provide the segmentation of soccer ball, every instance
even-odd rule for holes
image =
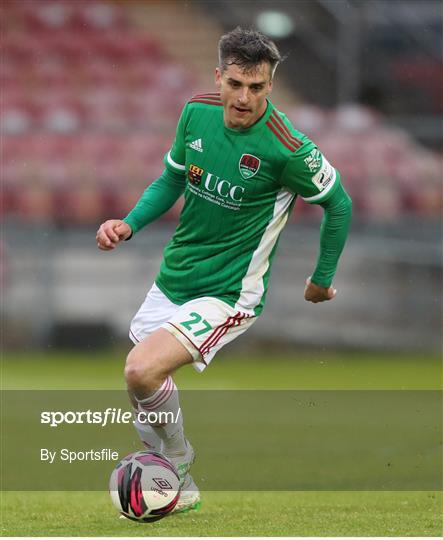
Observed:
[[[115,506],[123,516],[134,521],[147,522],[156,521],[164,517],[174,509],[180,496],[180,479],[174,467],[166,457],[156,452],[139,451],[131,454],[122,459],[111,474],[109,490],[111,498]]]

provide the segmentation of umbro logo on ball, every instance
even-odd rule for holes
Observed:
[[[153,480],[157,485],[160,489],[164,490],[165,489],[172,489],[172,486],[166,479],[162,478],[153,478]]]

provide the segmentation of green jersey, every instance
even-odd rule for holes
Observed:
[[[318,149],[306,136],[294,129],[289,120],[268,101],[265,114],[250,128],[243,130],[230,129],[224,125],[222,101],[219,94],[204,94],[193,98],[186,104],[179,121],[174,142],[164,161],[167,169],[181,179],[185,201],[177,229],[166,248],[156,284],[173,303],[182,304],[193,299],[208,296],[223,300],[236,309],[249,314],[258,315],[263,309],[272,263],[279,237],[298,195],[309,203],[323,203],[332,196],[340,184],[340,176]],[[131,213],[126,221],[131,224]]]

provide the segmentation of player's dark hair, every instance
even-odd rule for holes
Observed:
[[[235,29],[221,37],[218,45],[219,57],[219,66],[222,72],[230,65],[234,64],[239,66],[243,70],[247,72],[252,71],[261,63],[266,62],[270,63],[272,77],[278,64],[282,59],[279,50],[273,41],[258,31],[251,29],[244,29],[240,27],[236,27]]]

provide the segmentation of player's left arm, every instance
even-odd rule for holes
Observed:
[[[347,238],[352,212],[352,202],[342,185],[339,171],[333,167],[314,144],[306,138],[303,146],[290,158],[281,178],[282,184],[288,187],[303,198],[308,203],[321,205],[324,210],[324,214],[320,231],[320,249],[315,269],[312,275],[306,280],[305,300],[315,303],[332,299],[337,294],[332,284],[337,268],[338,262]]]
[[[305,299],[314,303],[332,299],[336,293],[336,289],[332,286],[332,282],[337,269],[338,262],[346,241],[352,214],[352,203],[351,199],[344,189],[340,182],[330,197],[326,201],[318,203],[325,209],[320,231],[320,249],[315,269],[312,275],[306,282],[305,295]]]

